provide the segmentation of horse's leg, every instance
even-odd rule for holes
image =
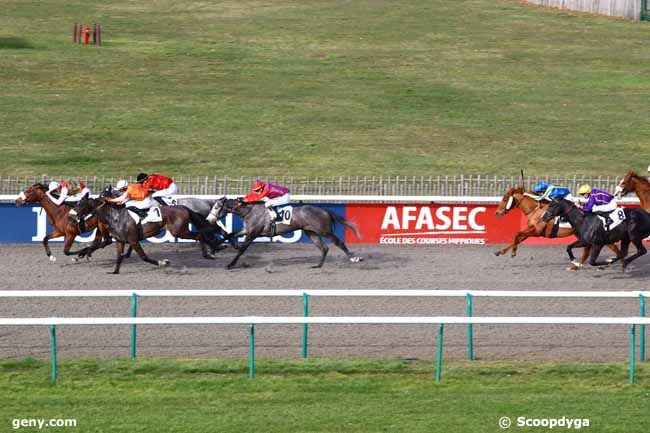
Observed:
[[[618,253],[617,259],[621,260],[622,267],[622,271],[625,271],[626,265],[627,267],[626,261],[625,259],[628,253],[629,249],[630,242],[631,242],[629,238],[626,238],[621,240],[621,247]]]
[[[324,235],[329,239],[339,248],[344,252],[350,261],[355,263],[363,260],[361,257],[355,256],[351,253],[343,241],[338,238],[337,236],[332,233],[328,233]]]
[[[636,239],[632,240],[632,242],[635,246],[637,250],[637,253],[623,260],[624,267],[625,267],[631,262],[639,257],[644,255],[647,253],[647,249],[643,246],[642,239]]]
[[[578,270],[583,268],[583,265],[589,256],[590,252],[590,246],[581,240],[578,239],[574,242],[568,245],[566,249],[568,255],[569,255],[572,265],[571,267],[567,268],[567,270]],[[582,256],[578,262],[573,254],[573,248],[579,248],[582,247],[583,249]]]
[[[129,241],[130,246],[134,249],[141,259],[146,262],[152,264],[156,266],[166,266],[171,262],[167,259],[159,260],[157,261],[149,258],[144,251],[142,247],[138,241]]]
[[[524,231],[517,232],[512,243],[505,248],[494,253],[497,256],[504,255],[507,251],[512,249],[512,257],[516,256],[517,248],[519,244],[529,237],[534,235],[536,231],[534,226],[528,226]]]
[[[240,257],[252,243],[253,241],[257,236],[257,234],[247,234],[245,239],[244,241],[240,246],[234,259],[227,265],[227,269],[232,269],[235,265]]]
[[[117,254],[116,265],[114,271],[111,273],[115,274],[119,274],[120,267],[122,262],[124,258],[123,251],[124,251],[125,243],[123,242],[118,242],[120,241],[116,242],[116,256]]]
[[[51,262],[55,262],[56,258],[52,255],[49,246],[49,240],[58,237],[62,236],[65,234],[55,229],[55,231],[51,233],[46,235],[42,241],[46,252],[46,254]]]
[[[208,252],[206,245],[206,243],[212,245],[203,231],[196,232],[192,232],[187,224],[171,224],[166,227],[174,237],[198,241],[200,246],[203,258],[210,259],[217,259],[214,255]]]
[[[614,263],[622,258],[619,253],[619,249],[616,244],[612,243],[614,244],[609,244],[608,247],[615,255],[615,257],[607,259],[608,263],[610,264]]]
[[[592,245],[591,247],[590,258],[589,262],[591,266],[605,266],[609,263],[605,262],[598,262],[597,260],[600,253],[603,247],[603,245]]]
[[[316,247],[320,250],[321,254],[321,258],[318,264],[311,268],[321,268],[324,263],[329,249],[327,245],[323,241],[320,235],[314,232],[310,231],[305,231],[312,241]]]

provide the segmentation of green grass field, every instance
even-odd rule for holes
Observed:
[[[40,431],[121,432],[279,432],[339,432],[478,433],[502,431],[497,424],[501,417],[552,418],[589,419],[588,432],[646,433],[650,428],[647,409],[650,402],[650,369],[646,363],[637,367],[637,385],[628,385],[627,364],[530,363],[516,362],[455,362],[444,365],[442,384],[435,384],[432,363],[421,361],[269,361],[259,362],[254,380],[247,377],[246,362],[209,360],[65,361],[60,366],[57,385],[50,384],[48,361],[0,361],[0,431],[12,431],[12,419],[77,419],[77,428],[53,428]],[[545,429],[512,426],[508,431],[549,431]],[[18,431],[38,431],[24,428]]]
[[[228,0],[213,2],[182,0],[85,2],[65,0],[3,0],[0,23],[0,175],[133,175],[141,170],[166,172],[172,175],[289,176],[485,174],[518,174],[520,167],[532,174],[622,175],[628,168],[645,169],[650,138],[647,103],[650,90],[649,23],[534,8],[517,0]],[[105,45],[100,48],[71,44],[73,22],[102,23]]]

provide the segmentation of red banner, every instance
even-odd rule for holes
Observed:
[[[346,217],[357,224],[363,237],[360,241],[346,230],[346,243],[365,243],[397,245],[462,245],[503,244],[512,242],[517,231],[526,227],[526,217],[517,209],[501,217],[496,216],[497,205],[453,204],[412,205],[408,204],[389,205],[385,204],[348,204],[346,208]],[[563,238],[550,239],[537,237],[526,239],[525,244],[565,244],[575,241],[574,236]]]

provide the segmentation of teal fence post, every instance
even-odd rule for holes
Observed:
[[[635,362],[635,325],[632,325],[630,329],[630,357],[629,378],[630,384],[634,384]]]
[[[303,326],[302,347],[302,358],[305,359],[308,357],[308,324],[304,322]],[[303,292],[303,316],[308,318],[309,313],[308,294]]]
[[[441,375],[442,362],[443,344],[443,338],[444,324],[441,323],[439,326],[438,337],[437,351],[436,366],[436,373],[435,375],[437,383],[440,383]]]
[[[640,20],[643,21],[648,19],[647,6],[647,0],[641,0]]]
[[[136,358],[136,342],[137,328],[136,324],[132,324],[131,329],[131,358],[134,359]],[[134,292],[132,295],[132,301],[131,314],[133,318],[137,318],[137,294]]]
[[[255,353],[255,325],[251,323],[250,327],[249,338],[249,345],[250,343],[249,352],[249,378],[253,378],[254,376]]]
[[[468,354],[468,358],[471,362],[473,359],[473,325],[469,322],[467,326],[468,339],[467,346]],[[467,317],[472,317],[472,297],[469,291],[466,295],[467,313]]]
[[[645,325],[641,324],[639,328],[639,357],[640,361],[645,361]],[[640,316],[645,318],[645,298],[643,294],[639,294],[640,306]]]
[[[51,348],[51,379],[53,384],[56,383],[57,377],[57,361],[56,338],[56,328],[55,324],[50,326]]]

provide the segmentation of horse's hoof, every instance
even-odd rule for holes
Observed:
[[[322,268],[323,265],[322,264],[318,264],[310,267],[313,269],[318,269]]]
[[[120,274],[119,273],[119,271],[112,271],[114,272],[109,272],[109,274],[116,275]]]
[[[74,257],[71,259],[73,263],[75,263],[79,262],[80,258],[76,257]]]
[[[169,265],[170,263],[170,261],[168,259],[158,260],[158,266],[161,267],[165,267]]]
[[[572,265],[577,268],[582,268],[583,266],[583,264],[577,261],[573,260],[572,262],[571,260]]]
[[[363,258],[361,257],[351,257],[349,258],[350,262],[355,263],[357,263],[363,261]]]
[[[494,255],[498,257],[499,256],[503,254],[501,251],[496,251],[495,250]]]
[[[228,270],[232,270],[234,267],[234,265],[230,264],[226,266],[227,271]]]
[[[577,264],[573,264],[573,265],[566,268],[567,271],[577,271],[582,270],[585,268],[581,265]]]
[[[609,265],[610,264],[614,263],[617,259],[618,258],[612,257],[611,257],[606,260],[606,261]]]
[[[50,262],[54,263],[55,261],[56,263],[56,258],[52,255],[50,255],[49,258]]]
[[[605,270],[605,266],[599,266],[598,269],[600,271]]]

